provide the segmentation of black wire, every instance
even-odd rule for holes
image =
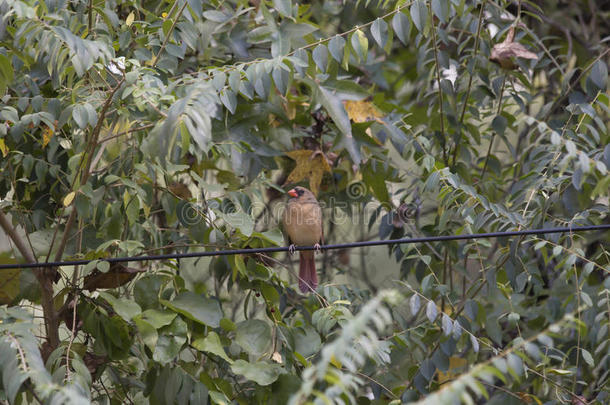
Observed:
[[[320,246],[318,250],[326,250],[352,248],[371,246],[402,244],[475,239],[528,235],[532,235],[603,230],[610,230],[610,224],[598,225],[541,229],[470,234],[437,236],[382,240],[364,241],[340,244],[324,245]],[[106,261],[110,263],[118,263],[142,261],[152,261],[173,259],[235,255],[240,254],[271,253],[290,251],[290,247],[268,247],[264,248],[242,249],[181,253],[154,255],[92,259],[83,259],[79,260],[16,264],[0,264],[0,270],[68,266],[83,265],[96,260]],[[316,250],[316,246],[294,246],[295,251],[307,251]]]

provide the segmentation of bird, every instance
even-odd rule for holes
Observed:
[[[313,193],[309,190],[300,186],[296,186],[286,193],[291,197],[286,205],[283,216],[283,228],[288,237],[290,245],[290,253],[294,252],[295,245],[308,246],[313,245],[318,252],[323,241],[322,211],[319,203]],[[301,251],[300,256],[299,279],[299,288],[302,293],[306,293],[310,291],[314,291],[318,284],[314,255],[314,251]]]

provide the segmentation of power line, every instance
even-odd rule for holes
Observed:
[[[516,236],[579,232],[599,230],[610,230],[610,224],[597,225],[540,229],[469,234],[436,236],[382,240],[364,241],[339,244],[322,245],[318,249],[323,250],[343,249],[374,246],[401,244],[407,244],[488,238]],[[272,253],[289,251],[290,247],[267,247],[265,248],[239,249],[196,252],[138,256],[75,260],[35,263],[11,264],[0,264],[0,270],[68,266],[84,265],[95,260],[100,260],[112,263],[120,263],[142,261],[155,261],[173,259],[236,255],[241,254]],[[294,251],[305,251],[316,250],[315,246],[295,246]]]

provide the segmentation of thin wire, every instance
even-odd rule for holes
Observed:
[[[174,259],[236,255],[241,254],[269,253],[295,251],[328,250],[400,244],[407,244],[488,238],[492,238],[514,236],[580,232],[598,230],[610,230],[610,224],[597,225],[526,230],[470,234],[437,236],[366,241],[338,244],[323,245],[318,247],[314,246],[294,246],[294,250],[290,247],[273,247],[246,249],[239,249],[197,252],[154,255],[74,260],[37,263],[11,264],[0,264],[0,270],[68,266],[84,265],[96,260],[105,261],[111,263],[119,263],[143,261],[153,261]]]

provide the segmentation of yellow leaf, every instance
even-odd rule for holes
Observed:
[[[467,360],[455,356],[449,357],[449,367],[446,373],[439,370],[438,373],[438,383],[443,384],[454,379],[461,374],[460,369],[465,369],[468,364]]]
[[[4,141],[4,139],[0,138],[0,150],[2,153],[3,157],[6,157],[8,154],[9,150]]]
[[[334,355],[331,355],[330,363],[334,365],[336,367],[340,369],[341,367],[342,369],[342,365],[340,361],[338,361]]]
[[[20,269],[11,269],[0,272],[0,305],[10,304],[18,296],[20,285]],[[15,258],[9,256],[11,253],[2,253],[0,256],[0,264],[14,264],[18,262]]]
[[[42,144],[43,148],[47,146],[53,136],[54,132],[52,128],[50,127],[45,127],[43,131],[43,137]]]
[[[75,192],[74,190],[66,195],[63,201],[64,208],[70,205],[73,201],[76,193]]]
[[[288,102],[283,102],[282,105],[286,114],[287,118],[290,120],[294,120],[296,116],[297,108],[296,109],[297,106],[295,102],[287,101]]]
[[[134,12],[131,12],[126,19],[125,24],[129,27],[131,26],[135,18],[135,16]]]
[[[354,122],[358,123],[362,123],[373,120],[377,121],[383,116],[381,112],[375,107],[373,103],[366,101],[355,101],[349,100],[344,102],[345,108],[350,119]]]
[[[0,304],[4,305],[9,304],[13,301],[19,292],[20,270],[18,269],[11,269],[0,272]]]
[[[330,166],[325,156],[321,151],[303,150],[296,150],[285,153],[287,156],[296,161],[296,166],[287,178],[286,183],[295,183],[308,178],[309,182],[310,190],[317,196],[324,172],[331,172]]]
[[[280,127],[281,123],[274,114],[269,114],[269,125],[274,128]]]

